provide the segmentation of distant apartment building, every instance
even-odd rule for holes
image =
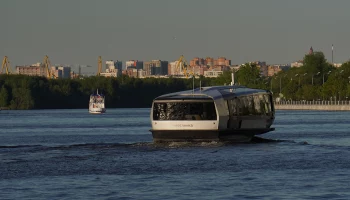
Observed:
[[[291,68],[290,67],[289,65],[269,65],[268,68],[268,76],[272,76],[276,74],[281,71],[285,71]]]
[[[55,78],[71,78],[71,68],[69,67],[64,67],[60,66],[58,67],[54,66],[52,67],[51,68],[51,74],[53,74]]]
[[[212,70],[208,71],[204,71],[204,75],[205,77],[214,78],[219,76],[224,73],[222,72],[224,71],[217,71]]]
[[[210,57],[204,58],[206,59],[196,57],[190,61],[190,65],[191,67],[196,66],[200,66],[204,65],[209,66],[230,66],[231,64],[231,60],[229,60],[224,57],[220,57],[217,59],[215,59]]]
[[[293,67],[302,67],[303,65],[303,61],[300,60],[292,63],[291,64],[290,66]]]
[[[261,65],[256,66],[258,67],[260,71],[260,75],[264,77],[268,76],[268,66],[264,65],[261,66]]]
[[[118,77],[118,70],[116,69],[111,69],[113,70],[107,69],[106,68],[106,72],[104,72],[100,73],[100,76],[109,77],[116,77],[114,78]]]
[[[214,59],[210,57],[206,57],[205,61],[205,65],[210,66],[214,66]]]
[[[16,70],[17,74],[19,74],[31,76],[42,76],[46,77],[47,72],[43,66],[35,66],[29,65],[31,66],[16,66]]]
[[[106,69],[115,69],[115,62],[113,60],[109,60],[105,62],[106,64]]]
[[[337,68],[341,67],[343,63],[333,63],[333,66]]]
[[[173,61],[175,62],[170,62],[168,66],[168,75],[177,76],[183,76],[184,74],[184,68],[182,63],[179,64],[179,61]],[[188,73],[193,74],[198,76],[199,75],[203,75],[204,71],[208,70],[208,67],[205,65],[195,65],[191,66],[191,65],[187,67],[186,71],[187,75]]]
[[[170,62],[168,65],[168,75],[179,75],[180,71],[181,70],[176,68],[178,63],[180,62],[178,61],[173,61],[175,62]]]
[[[143,69],[143,63],[144,65],[143,61],[133,60],[128,60],[130,61],[126,61],[126,69],[132,68],[133,69]]]
[[[217,66],[230,66],[231,64],[231,60],[228,60],[224,57],[219,57],[218,59],[214,60],[214,65]]]
[[[63,74],[63,71],[57,67],[53,66],[52,68],[51,66],[51,73],[54,77],[55,78],[62,78]]]
[[[152,60],[152,61],[144,63],[144,70],[146,71],[146,75],[148,76],[153,75],[168,75],[168,61],[154,60]]]
[[[193,74],[196,76],[203,75],[204,77],[204,72],[209,70],[209,69],[206,65],[202,65],[200,66],[194,66],[193,69]]]
[[[196,57],[190,61],[190,66],[196,66],[205,65],[206,61],[205,63],[206,60],[202,58]]]
[[[125,70],[123,70],[123,74],[129,76],[129,77],[140,78],[144,78],[148,75],[146,75],[146,71],[142,69],[129,68]]]
[[[126,75],[130,77],[135,77],[136,79],[138,75],[137,70],[138,69],[129,68],[124,71],[126,71]]]
[[[117,60],[118,61],[109,60],[107,61],[106,62],[106,68],[105,72],[99,74],[102,76],[107,77],[118,77],[122,75],[122,62]]]
[[[137,77],[140,78],[145,78],[146,76],[146,71],[142,69],[138,69],[140,70],[137,70]]]
[[[40,76],[47,77],[47,70],[44,65],[40,63],[37,63],[32,65],[26,66],[16,66],[17,75],[18,74],[19,74],[31,76]],[[58,66],[60,67],[52,66],[49,69],[51,74],[56,78],[70,78],[71,76],[71,68],[69,67],[64,67]]]

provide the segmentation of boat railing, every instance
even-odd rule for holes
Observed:
[[[274,104],[277,105],[350,105],[350,100],[339,100],[333,101],[329,100],[325,101],[326,100],[315,100],[311,101],[301,100],[282,100],[278,101],[275,101]]]

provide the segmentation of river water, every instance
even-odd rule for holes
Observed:
[[[38,110],[20,111],[4,110],[0,112],[0,199],[350,199],[350,112],[300,111],[277,111],[274,126],[277,130],[260,136],[269,140],[269,142],[255,142],[244,144],[231,144],[211,142],[207,143],[172,143],[168,145],[153,145],[151,136],[149,115],[150,109],[108,109],[104,115],[92,115],[85,110]]]

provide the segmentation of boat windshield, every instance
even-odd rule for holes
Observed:
[[[169,103],[163,102],[155,102],[153,108],[153,120],[217,120],[217,116],[215,108],[214,102],[167,102]]]

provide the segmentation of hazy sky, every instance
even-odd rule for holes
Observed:
[[[205,57],[210,56],[215,58],[222,56],[232,60],[233,65],[256,60],[265,61],[271,64],[289,63],[301,59],[311,46],[317,51],[323,51],[327,59],[331,62],[331,45],[334,44],[334,62],[346,62],[350,57],[350,21],[350,0],[212,0],[1,0],[0,13],[0,57],[8,56],[13,65],[31,64],[42,61],[45,55],[49,56],[52,64],[87,64],[97,68],[97,59],[100,54],[103,60],[123,60],[136,59],[145,61],[156,59],[172,61],[178,59],[182,53],[188,61],[195,57]]]

